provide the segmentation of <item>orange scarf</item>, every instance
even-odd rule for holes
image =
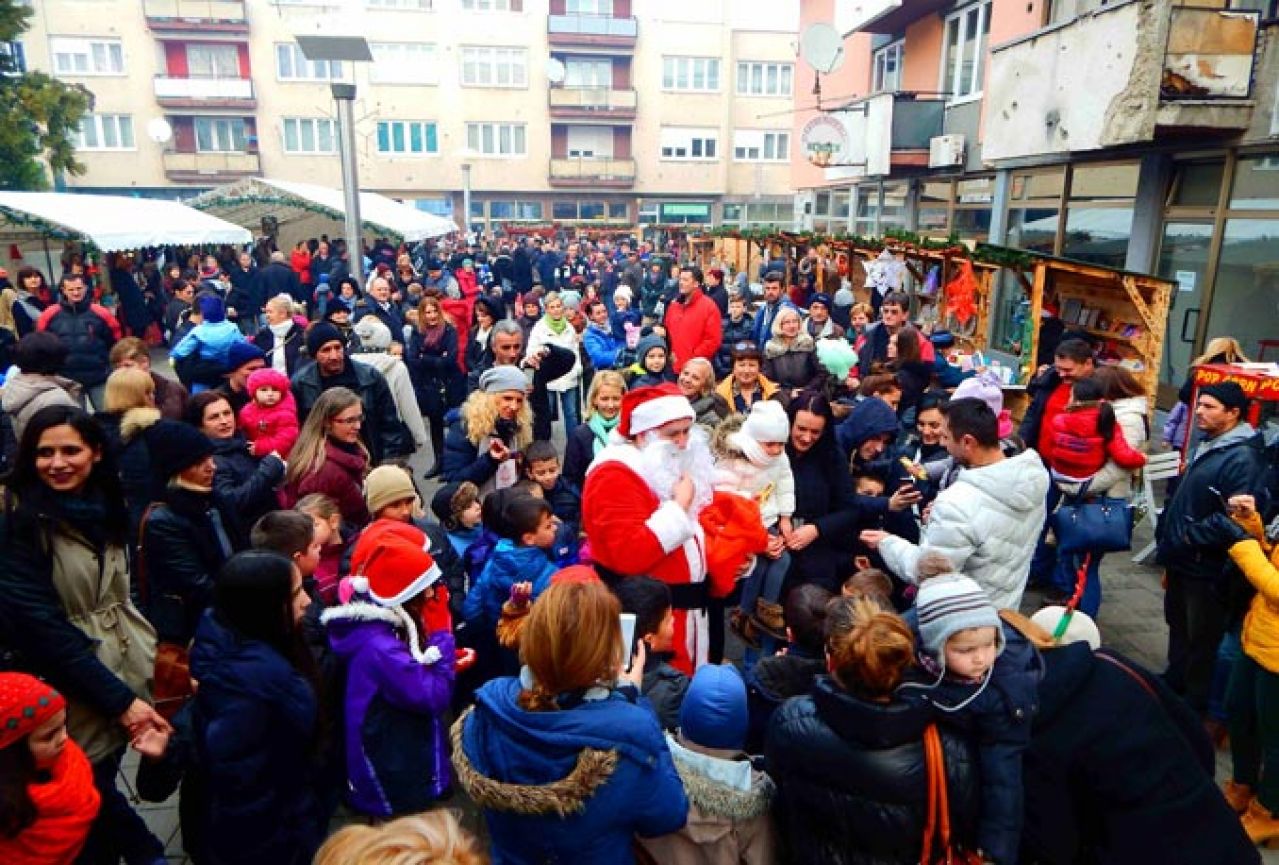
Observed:
[[[0,861],[8,865],[70,865],[83,848],[91,825],[100,808],[100,796],[95,786],[91,766],[81,748],[69,739],[62,752],[49,769],[49,780],[30,784],[27,790],[37,812],[36,821],[14,838],[0,838]]]

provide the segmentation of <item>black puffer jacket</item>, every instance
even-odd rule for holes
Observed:
[[[42,314],[38,327],[57,336],[66,347],[68,352],[62,374],[87,388],[102,384],[110,372],[109,351],[120,336],[119,323],[103,308],[93,303],[87,297],[79,303],[72,304],[64,298],[58,305]]]
[[[285,466],[281,460],[268,455],[260,460],[252,456],[247,442],[241,434],[237,433],[229,438],[212,440],[216,470],[213,483],[215,495],[219,500],[228,503],[237,515],[242,526],[250,530],[258,518],[279,507],[275,491],[283,479]]]
[[[935,716],[927,704],[897,701],[887,704],[865,702],[840,689],[829,676],[820,678],[809,696],[792,699],[775,713],[768,732],[766,750],[770,775],[778,785],[777,822],[789,849],[789,862],[829,865],[918,865],[926,816],[927,780],[922,735]],[[973,839],[979,805],[979,780],[974,750],[966,741],[944,731],[941,735],[945,757],[953,839],[961,842]]]

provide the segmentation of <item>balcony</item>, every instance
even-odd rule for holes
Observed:
[[[877,94],[852,103],[820,119],[827,132],[821,135],[811,135],[805,129],[806,156],[816,164],[823,165],[823,158],[811,144],[819,140],[833,141],[837,145],[826,168],[826,179],[831,181],[890,175],[895,168],[928,167],[929,139],[942,134],[946,100],[935,97],[925,97],[909,92]]]
[[[551,158],[548,181],[550,186],[559,188],[568,187],[622,188],[629,188],[634,185],[636,177],[636,160],[628,158]]]
[[[163,167],[167,178],[174,181],[200,183],[219,183],[244,177],[261,175],[260,153],[254,152],[188,152],[168,151],[163,154]]]
[[[856,32],[865,32],[890,35],[904,33],[907,26],[920,18],[935,14],[952,5],[952,0],[835,0],[834,25],[844,36]]]
[[[633,17],[619,17],[585,14],[551,14],[548,20],[548,41],[552,47],[620,48],[633,50],[637,40],[638,28],[637,19]]]
[[[204,34],[223,34],[248,35],[249,29],[244,0],[143,0],[144,13],[149,28],[158,34],[168,33],[177,35]]]
[[[637,112],[637,94],[635,90],[588,87],[552,87],[549,92],[549,109],[552,118],[570,120],[634,120]]]
[[[988,107],[983,155],[988,161],[1073,153],[1185,137],[1201,141],[1211,135],[1234,135],[1250,127],[1254,110],[1252,72],[1258,37],[1259,13],[1177,5],[1177,0],[1156,0],[1152,3],[1126,3],[1083,14],[1015,41],[992,48],[986,96]]]
[[[204,77],[177,77],[157,76],[154,80],[154,89],[157,102],[166,108],[192,108],[209,109],[213,108],[250,109],[257,107],[252,81],[248,79]]]

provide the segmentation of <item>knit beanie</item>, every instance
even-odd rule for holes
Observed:
[[[0,751],[26,737],[64,708],[67,704],[61,694],[49,685],[32,676],[22,673],[0,673]]]
[[[615,298],[620,296],[625,298],[629,304],[633,301],[633,293],[629,286],[623,285],[619,285],[614,291],[613,296]]]
[[[335,313],[341,312],[350,314],[352,310],[350,305],[343,297],[336,296],[328,299],[324,318],[327,322]]]
[[[330,342],[336,341],[343,344],[343,338],[341,332],[333,325],[326,321],[314,324],[308,331],[306,337],[306,345],[308,353],[314,359],[322,347]]]
[[[997,652],[1002,652],[1004,644],[1002,626],[998,613],[985,592],[975,581],[960,574],[950,573],[921,580],[916,597],[916,607],[921,649],[945,668],[944,647],[950,637],[961,630],[984,627],[995,627]]]
[[[265,354],[256,344],[242,340],[238,340],[232,343],[227,353],[227,371],[232,372],[255,360],[265,360]]]
[[[744,434],[757,442],[785,442],[789,440],[789,424],[785,411],[779,402],[771,400],[758,400],[751,407],[741,429]]]
[[[475,484],[469,481],[445,483],[436,491],[431,501],[431,510],[439,521],[443,524],[458,520],[459,515],[479,499],[479,491]]]
[[[658,335],[649,333],[638,341],[636,357],[640,365],[643,366],[645,358],[650,351],[656,348],[668,349],[664,339]]]
[[[511,365],[500,365],[492,367],[481,374],[478,384],[481,391],[487,394],[494,394],[511,391],[525,392],[528,387],[528,382],[524,374],[518,367]]]
[[[1246,410],[1248,403],[1248,398],[1239,384],[1233,381],[1224,381],[1200,387],[1197,393],[1201,396],[1208,396],[1217,400],[1227,409],[1237,409],[1242,414]]]
[[[991,371],[984,371],[978,375],[964,380],[957,386],[951,398],[951,402],[959,399],[970,398],[978,399],[987,404],[998,420],[998,434],[1002,439],[1010,436],[1014,430],[1010,412],[1003,408],[1003,395],[999,379]]]
[[[280,391],[283,397],[290,393],[290,383],[288,377],[271,367],[263,367],[251,373],[246,382],[246,392],[251,396],[255,395],[258,389],[264,387],[271,387]]]
[[[163,418],[148,429],[145,434],[149,457],[158,477],[166,482],[185,469],[200,462],[213,453],[213,442],[199,430],[188,424]]]
[[[365,348],[375,351],[384,351],[389,349],[392,339],[391,331],[385,324],[373,315],[365,315],[355,324],[353,329]]]
[[[387,464],[376,467],[367,476],[364,481],[364,495],[369,512],[375,515],[384,507],[406,499],[414,499],[413,516],[422,516],[421,503],[411,477],[407,471],[396,465]]]
[[[213,323],[224,321],[226,316],[225,305],[220,297],[212,294],[201,294],[197,299],[197,305],[201,315],[205,321]]]
[[[831,298],[828,294],[821,292],[813,294],[809,300],[810,309],[813,304],[820,304],[827,308],[828,310],[833,306]]]
[[[748,726],[747,694],[744,682],[733,666],[708,664],[698,669],[692,679],[680,708],[679,727],[682,738],[693,744],[706,748],[741,751],[745,744]]]

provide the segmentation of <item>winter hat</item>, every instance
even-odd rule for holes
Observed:
[[[214,323],[224,321],[226,316],[225,305],[220,297],[212,294],[201,294],[197,299],[197,305],[201,315],[206,321]]]
[[[526,392],[528,386],[528,382],[523,372],[517,367],[513,365],[498,365],[487,370],[479,377],[479,384],[480,390],[487,394],[493,394],[512,391]]]
[[[1200,387],[1197,393],[1201,396],[1209,396],[1217,400],[1227,409],[1237,409],[1242,413],[1247,408],[1248,398],[1238,383],[1233,381],[1224,381]]]
[[[591,583],[602,582],[599,575],[591,565],[578,564],[566,567],[555,572],[551,577],[551,584],[570,583]]]
[[[620,420],[617,429],[620,435],[629,438],[677,420],[694,420],[696,416],[689,401],[675,384],[669,382],[656,386],[643,386],[627,392],[623,397]]]
[[[265,360],[265,354],[256,344],[243,340],[238,340],[233,342],[228,350],[226,367],[228,372],[232,372],[255,360]]]
[[[443,269],[443,264],[439,259],[433,258],[427,262],[427,272],[435,271],[439,271]]]
[[[1087,642],[1093,651],[1101,647],[1101,636],[1095,621],[1085,613],[1073,611],[1064,633],[1059,639],[1059,644],[1064,646],[1077,642]],[[1031,616],[1031,621],[1043,628],[1051,634],[1055,633],[1062,617],[1066,612],[1066,607],[1057,605],[1043,607]]]
[[[334,341],[343,343],[343,337],[340,331],[329,322],[324,321],[314,324],[308,331],[306,337],[306,345],[308,354],[314,359],[322,347],[327,344]]]
[[[829,295],[825,293],[818,292],[811,296],[809,302],[810,309],[813,304],[821,304],[829,310],[832,306],[832,301]]]
[[[183,470],[200,462],[213,453],[213,442],[195,427],[185,423],[165,419],[161,419],[148,429],[145,435],[151,463],[160,478],[167,481]]]
[[[624,297],[629,303],[633,302],[633,293],[629,286],[624,285],[620,285],[614,290],[613,294],[615,298],[619,296]]]
[[[991,371],[984,371],[978,375],[961,381],[951,397],[951,401],[967,398],[975,398],[987,404],[998,419],[998,435],[1003,439],[1012,434],[1013,426],[1010,413],[1003,409],[1003,397],[1000,380]]]
[[[365,348],[375,351],[383,351],[388,350],[393,339],[389,328],[381,321],[373,315],[364,315],[354,326],[354,331]]]
[[[699,668],[693,677],[680,707],[679,730],[682,738],[692,744],[706,748],[739,751],[745,747],[748,723],[747,692],[742,678],[731,665],[706,664]]]
[[[665,341],[661,336],[651,333],[639,339],[637,346],[637,352],[636,357],[641,366],[643,366],[643,362],[649,351],[655,348],[661,348],[667,351],[667,346]]]
[[[751,407],[741,429],[742,433],[758,442],[785,442],[789,440],[789,423],[785,411],[779,402],[771,400],[758,400]]]
[[[251,373],[246,382],[246,391],[250,396],[254,395],[259,388],[266,387],[272,387],[281,391],[282,395],[288,395],[290,391],[290,383],[288,377],[271,367],[263,367]]]
[[[838,381],[843,382],[847,378],[849,373],[858,362],[858,354],[845,339],[825,338],[817,341],[815,345],[816,356],[820,365]]]
[[[399,466],[389,464],[376,467],[365,477],[363,491],[369,512],[374,515],[384,507],[406,499],[414,499],[413,516],[422,516],[421,502],[409,473]]]
[[[31,734],[37,728],[65,708],[66,702],[60,693],[47,684],[32,676],[22,673],[0,673],[0,751]]]
[[[351,557],[352,587],[356,593],[367,594],[381,606],[397,606],[415,597],[439,579],[442,572],[429,552],[430,540],[420,529],[406,523],[390,520],[376,520],[366,528],[355,544]]]
[[[343,297],[337,296],[328,299],[324,318],[327,322],[335,313],[342,312],[350,314],[352,310],[351,306]]]
[[[1001,652],[1003,648],[1002,624],[997,611],[982,588],[973,580],[960,574],[944,574],[921,581],[916,596],[916,607],[921,646],[924,652],[944,666],[944,648],[948,639],[959,631],[972,628],[991,627],[996,629],[997,651]]]

